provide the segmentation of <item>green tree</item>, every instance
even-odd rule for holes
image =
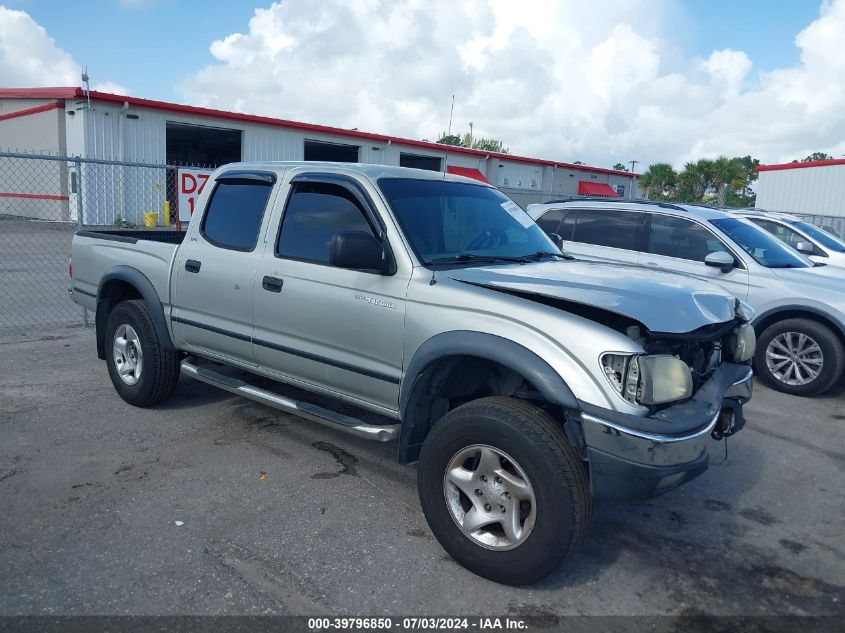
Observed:
[[[823,152],[813,152],[813,153],[804,158],[801,162],[809,162],[825,160],[831,160],[834,158],[833,156]]]
[[[628,171],[627,167],[623,164],[618,162],[612,167],[612,169],[620,171]]]
[[[465,138],[464,146],[483,151],[507,154],[510,153],[509,148],[504,146],[503,142],[497,139],[483,137],[472,139],[471,140],[467,134]]]
[[[680,201],[691,202],[702,202],[706,194],[714,189],[715,181],[713,165],[713,161],[708,159],[699,159],[699,160],[686,163],[683,169],[678,176],[678,182],[677,197]]]
[[[671,199],[674,194],[677,182],[677,174],[669,163],[654,163],[642,174],[639,180],[639,186],[648,198],[654,200],[660,200]]]
[[[510,153],[509,147],[504,146],[503,142],[497,139],[481,137],[477,138],[472,138],[468,132],[462,136],[458,134],[449,134],[442,132],[437,143],[475,149],[483,151],[507,154]]]
[[[462,139],[460,135],[454,134],[447,134],[446,132],[442,132],[439,139],[435,142],[442,144],[457,146],[462,146]]]
[[[729,189],[734,191],[744,188],[747,182],[747,175],[739,158],[729,158],[723,155],[719,157],[712,162],[711,171],[713,183],[716,193],[716,199],[718,206],[725,206],[727,193]]]

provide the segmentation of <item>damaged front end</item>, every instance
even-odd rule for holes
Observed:
[[[754,331],[742,315],[732,322],[708,326],[687,334],[645,333],[637,326],[629,326],[626,333],[642,345],[644,354],[604,354],[601,359],[605,375],[619,395],[631,404],[647,407],[648,414],[642,417],[609,410],[584,402],[577,416],[590,469],[591,484],[595,498],[614,499],[648,498],[667,491],[701,474],[709,465],[708,445],[711,437],[718,440],[737,432],[745,425],[741,407],[752,397],[752,371],[750,362],[755,350]]]

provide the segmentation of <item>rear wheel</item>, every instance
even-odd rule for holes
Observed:
[[[138,299],[119,303],[110,313],[106,325],[107,362],[110,376],[116,391],[126,402],[139,407],[152,406],[171,395],[176,386],[179,376],[179,357],[177,351],[162,349],[146,304]]]
[[[554,571],[573,551],[585,533],[590,520],[591,506],[587,476],[583,463],[564,435],[560,424],[540,408],[512,398],[492,397],[470,402],[450,412],[437,423],[425,441],[418,466],[418,487],[422,507],[435,537],[455,560],[478,575],[504,584],[521,585],[537,581]]]
[[[813,396],[828,390],[841,379],[845,365],[845,354],[842,343],[835,333],[825,325],[809,319],[795,318],[778,322],[770,326],[760,335],[755,356],[755,368],[763,381],[776,390],[799,396]]]

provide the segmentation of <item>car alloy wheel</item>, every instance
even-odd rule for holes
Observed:
[[[809,335],[799,332],[788,331],[780,334],[771,340],[766,350],[766,363],[769,370],[776,379],[788,385],[798,386],[808,384],[818,379],[824,367],[824,356],[820,345]]]
[[[520,466],[505,452],[486,444],[477,444],[461,449],[450,459],[444,475],[444,493],[448,509],[453,519],[465,536],[484,548],[495,550],[507,550],[516,548],[526,541],[533,529],[536,516],[536,503],[533,488]]]
[[[113,355],[114,363],[120,378],[125,384],[132,386],[139,382],[143,368],[143,355],[139,337],[134,328],[127,324],[122,324],[116,329],[113,341]]]

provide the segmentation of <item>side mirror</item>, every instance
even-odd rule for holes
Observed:
[[[563,239],[559,234],[555,233],[549,233],[548,236],[557,248],[562,250],[563,246]]]
[[[375,270],[381,272],[385,269],[384,246],[371,233],[363,231],[342,231],[335,234],[332,238],[330,252],[330,264],[339,268],[361,270]]]
[[[724,251],[716,251],[708,254],[705,258],[704,263],[708,266],[719,268],[724,273],[730,272],[735,266],[735,261],[732,255]]]
[[[798,241],[795,246],[795,250],[803,254],[810,255],[814,254],[815,250],[814,246],[811,242],[807,241]]]

